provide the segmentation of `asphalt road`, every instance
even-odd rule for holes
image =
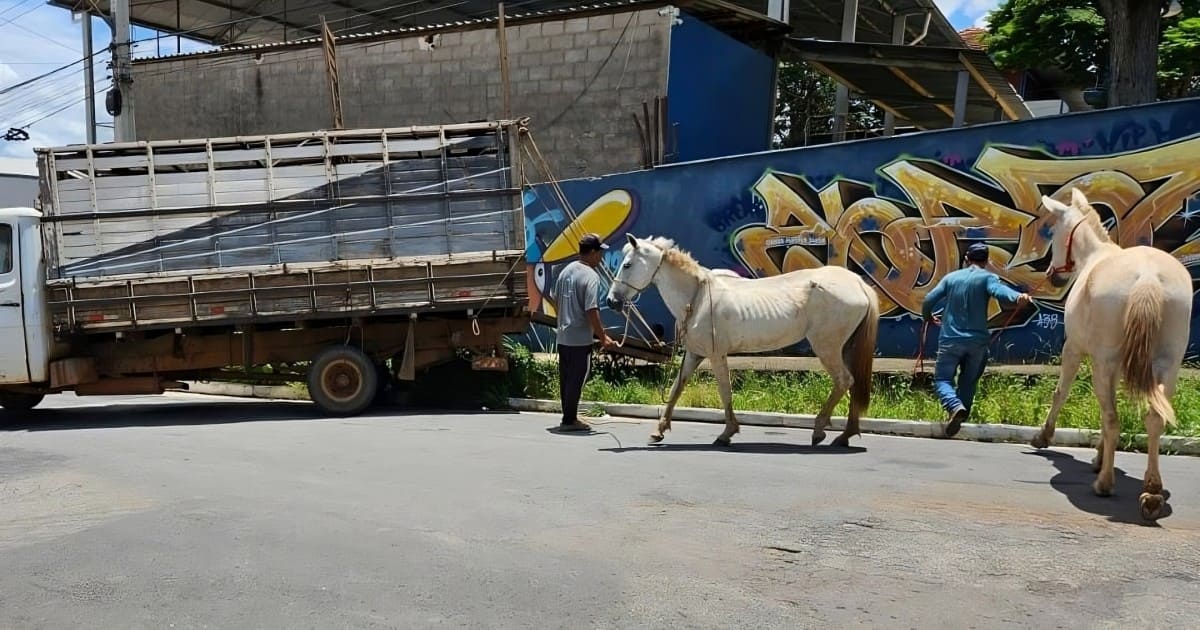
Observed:
[[[345,420],[317,419],[308,404],[237,401],[177,395],[165,398],[47,400],[50,409],[0,432],[0,628],[924,628],[1185,628],[1200,618],[1200,459],[1163,458],[1162,468],[1174,513],[1152,528],[1135,523],[1144,456],[1118,453],[1118,495],[1108,500],[1091,496],[1090,451],[1059,449],[1038,454],[1026,446],[866,436],[850,450],[808,446],[808,431],[744,427],[731,451],[709,447],[720,427],[677,423],[661,447],[644,446],[651,426],[622,421],[590,436],[550,434],[553,417],[535,415],[374,415]]]

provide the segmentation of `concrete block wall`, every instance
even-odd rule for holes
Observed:
[[[632,114],[666,93],[671,17],[655,9],[507,26],[513,116],[530,116],[532,134],[558,178],[591,176],[640,168],[641,144]],[[278,133],[331,127],[330,100],[322,49],[316,45],[141,61],[134,65],[134,97],[137,103],[136,124],[138,139],[161,139]],[[498,39],[495,27],[432,35],[402,36],[340,41],[337,52],[344,127],[378,127],[449,123],[498,118],[503,114]],[[546,178],[537,170],[527,173],[536,182]]]

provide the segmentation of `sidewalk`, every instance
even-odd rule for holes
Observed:
[[[759,356],[729,357],[730,370],[736,371],[797,372],[825,371],[816,357]],[[987,367],[988,372],[995,373],[1057,377],[1059,370],[1058,365],[1022,364],[1004,364],[990,363]],[[916,366],[915,360],[877,357],[874,361],[874,369],[875,373],[900,374],[914,373]],[[1180,373],[1180,378],[1200,378],[1200,369],[1183,368]],[[922,373],[932,374],[934,363],[934,357],[927,357],[924,361]],[[556,355],[547,353],[534,354],[540,360],[557,361]],[[700,370],[709,370],[709,364],[706,359],[700,366]],[[640,361],[635,361],[636,365],[645,363]]]

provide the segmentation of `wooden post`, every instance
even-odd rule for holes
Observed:
[[[327,75],[330,84],[331,106],[334,129],[343,129],[343,122],[336,59],[334,36],[322,14],[321,17],[322,36]]]
[[[499,46],[500,60],[500,71],[502,87],[502,118],[510,121],[512,117],[511,104],[511,91],[506,29],[504,3],[500,2],[498,6],[498,30],[497,34]]]

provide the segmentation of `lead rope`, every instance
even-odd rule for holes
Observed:
[[[926,339],[930,323],[927,319],[923,324],[918,343],[918,348],[913,371],[914,374],[919,373],[924,371],[924,358]],[[995,344],[1012,323],[1020,309],[1014,309],[1009,315],[1005,322],[996,332],[992,337],[991,344]],[[1027,293],[1032,296],[1039,290],[1049,278],[1048,275],[1032,287]]]

